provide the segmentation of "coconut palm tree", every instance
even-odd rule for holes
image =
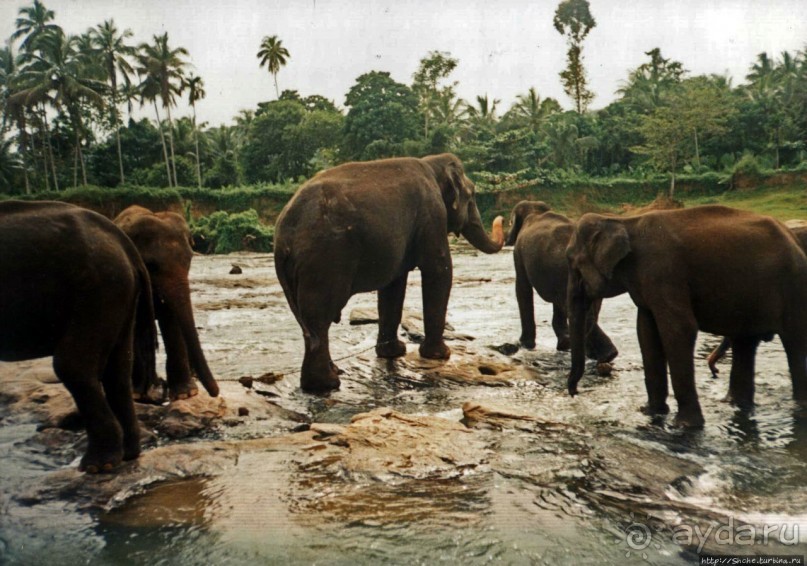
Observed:
[[[82,54],[76,48],[76,37],[66,35],[60,27],[37,36],[36,51],[29,53],[19,76],[20,91],[11,97],[14,102],[20,102],[30,109],[38,105],[51,104],[60,112],[66,112],[75,137],[74,185],[78,186],[78,166],[80,162],[83,184],[87,184],[86,169],[82,148],[82,140],[85,133],[81,109],[81,103],[89,103],[98,107],[103,107],[104,83],[87,72],[91,70]]]
[[[277,75],[281,67],[285,66],[290,55],[288,50],[283,45],[276,35],[264,37],[260,45],[260,49],[256,55],[260,60],[259,66],[262,67],[266,66],[269,72],[273,75],[276,93],[276,98],[280,98],[277,80]]]
[[[22,8],[18,11],[19,16],[15,23],[16,31],[12,34],[11,39],[13,41],[20,38],[24,38],[20,46],[21,50],[30,51],[37,37],[44,33],[55,31],[59,26],[49,23],[54,19],[55,15],[54,11],[47,9],[39,0],[35,0],[31,6]]]
[[[112,125],[114,125],[119,163],[120,183],[124,185],[125,181],[120,136],[121,123],[118,107],[119,102],[118,75],[122,76],[126,84],[130,82],[129,78],[134,72],[128,58],[134,54],[134,48],[124,42],[133,35],[131,30],[127,29],[120,32],[111,18],[89,31],[93,47],[102,58],[104,69],[109,86],[109,105],[111,112]]]
[[[180,95],[184,86],[184,70],[188,64],[182,57],[189,55],[187,49],[180,47],[172,50],[168,44],[168,36],[167,32],[161,35],[155,35],[153,44],[141,44],[137,57],[138,61],[137,73],[144,78],[143,96],[148,100],[155,100],[159,97],[167,113],[168,121],[168,136],[171,155],[171,166],[169,166],[169,178],[172,174],[173,186],[177,186],[177,181],[173,137],[173,120],[171,114],[171,107],[176,103],[176,96]]]
[[[0,100],[2,100],[2,125],[0,129],[0,136],[4,135],[10,127],[9,123],[13,121],[19,131],[17,139],[19,150],[19,158],[18,163],[23,173],[25,193],[30,195],[31,189],[26,161],[28,156],[28,136],[26,128],[25,106],[21,103],[13,104],[12,99],[18,88],[18,74],[19,70],[18,59],[14,54],[11,44],[6,47],[0,49]]]
[[[191,105],[193,114],[193,129],[196,158],[196,167],[198,186],[200,189],[202,185],[198,133],[196,111],[196,102],[203,99],[206,95],[202,78],[195,75],[190,75],[186,80],[186,85],[188,89],[188,100]]]

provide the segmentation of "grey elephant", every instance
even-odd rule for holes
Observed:
[[[275,230],[275,268],[289,305],[303,332],[305,347],[301,376],[301,389],[310,392],[326,392],[340,387],[339,372],[331,360],[328,337],[330,324],[340,321],[341,312],[351,295],[378,290],[379,329],[376,352],[379,357],[394,358],[406,354],[406,346],[398,337],[408,273],[418,267],[422,276],[425,339],[419,349],[422,357],[447,360],[451,353],[443,340],[447,306],[452,283],[452,265],[447,233],[462,235],[476,248],[486,253],[497,253],[503,246],[502,218],[495,219],[493,238],[486,234],[474,197],[475,185],[466,177],[461,161],[450,153],[421,158],[399,158],[345,164],[319,173],[300,188],[279,215]]]
[[[514,208],[511,215],[511,225],[505,244],[514,246],[513,255],[516,276],[515,289],[520,314],[521,328],[520,344],[527,349],[535,348],[536,328],[534,314],[534,290],[545,301],[553,304],[552,327],[557,339],[557,350],[568,351],[570,347],[568,328],[567,287],[569,269],[565,251],[574,230],[575,222],[564,216],[551,211],[549,205],[541,201],[521,201]],[[597,321],[601,302],[598,298],[592,302],[587,319],[586,352],[589,357],[601,362],[610,362],[618,355],[618,351],[610,339],[599,326]]]
[[[630,219],[587,214],[580,218],[567,250],[570,267],[569,297],[572,364],[568,386],[571,394],[576,393],[584,363],[585,313],[592,300],[628,292],[638,308],[637,331],[642,354],[648,399],[647,412],[664,413],[669,411],[666,401],[668,393],[667,366],[678,405],[677,424],[700,427],[704,421],[695,386],[694,349],[698,330],[731,338],[734,351],[728,398],[741,405],[753,404],[755,351],[761,337],[778,333],[784,346],[792,380],[794,399],[807,402],[807,316],[807,256],[790,230],[772,218],[720,206],[712,205],[680,210],[653,211]]]
[[[88,472],[110,471],[122,461],[136,458],[140,452],[139,429],[132,397],[132,365],[145,380],[156,380],[155,365],[156,332],[148,272],[131,240],[109,220],[94,212],[64,203],[5,201],[0,206],[0,360],[15,361],[52,356],[54,371],[73,397],[86,426],[88,445],[79,467]]]
[[[129,206],[113,220],[133,241],[149,272],[155,304],[155,310],[166,352],[166,372],[170,399],[184,399],[196,394],[197,390],[193,378],[194,373],[211,396],[218,396],[219,388],[210,370],[200,343],[194,317],[188,276],[193,255],[190,230],[183,217],[170,211],[155,213],[141,206]],[[142,400],[150,400],[147,393],[151,388],[147,384],[138,395]]]

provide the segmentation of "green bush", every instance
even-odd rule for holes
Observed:
[[[272,250],[273,236],[273,228],[262,224],[255,209],[250,209],[242,212],[230,213],[222,210],[215,212],[209,216],[196,219],[189,223],[197,250],[203,253],[223,254],[238,251],[248,251],[267,252]]]
[[[752,177],[758,177],[761,172],[761,167],[756,157],[752,154],[746,152],[742,157],[734,166],[732,173],[734,175],[740,175]]]

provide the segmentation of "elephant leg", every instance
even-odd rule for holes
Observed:
[[[320,289],[321,282],[317,278],[314,283],[301,282],[298,292],[299,321],[303,330],[305,350],[301,373],[301,388],[306,392],[319,394],[338,389],[341,383],[338,375],[338,371],[331,358],[329,348],[329,331],[332,321],[338,320],[342,309],[350,298],[349,278],[346,285],[335,280],[325,291]]]
[[[187,348],[180,326],[174,317],[167,308],[158,308],[156,314],[166,353],[166,376],[171,400],[190,398],[198,394],[198,389],[192,377]]]
[[[515,291],[519,310],[521,326],[521,335],[519,341],[524,348],[531,349],[535,349],[536,331],[534,316],[534,291],[520,262],[516,260],[516,276]]]
[[[131,460],[137,458],[140,453],[140,432],[132,395],[131,373],[132,369],[131,346],[133,339],[133,328],[130,324],[123,332],[121,338],[114,347],[109,357],[102,376],[102,383],[107,402],[121,427],[123,436],[123,460]]]
[[[704,420],[695,385],[694,364],[694,352],[698,329],[697,323],[691,311],[680,308],[675,310],[668,307],[681,302],[675,297],[666,299],[664,308],[653,312],[669,366],[672,385],[678,406],[678,412],[676,416],[676,425],[687,427],[702,427]]]
[[[452,267],[450,258],[447,249],[444,253],[447,263],[440,262],[436,265],[421,266],[422,280],[422,294],[425,338],[418,351],[422,357],[432,359],[449,359],[451,351],[443,339],[447,308],[452,282]]]
[[[559,351],[567,351],[571,349],[571,344],[569,335],[568,316],[568,311],[565,304],[553,304],[553,310],[552,327],[557,339],[556,349]]]
[[[103,393],[97,351],[89,352],[81,341],[68,339],[61,342],[54,353],[53,360],[54,371],[71,394],[85,423],[87,433],[88,447],[79,465],[79,469],[91,473],[110,471],[119,465],[123,457],[123,430]]]
[[[669,407],[667,403],[668,390],[667,363],[663,347],[656,323],[651,311],[645,308],[638,308],[637,331],[644,366],[645,382],[648,398],[648,404],[643,410],[649,414],[665,414],[669,412]]]
[[[600,310],[602,303],[602,299],[593,301],[586,318],[587,329],[586,340],[586,351],[589,357],[601,363],[611,362],[618,354],[618,350],[610,339],[598,325],[598,319]]]
[[[755,358],[759,339],[751,337],[735,337],[732,341],[732,363],[729,382],[729,390],[726,400],[740,407],[749,408],[754,405],[754,389]]]
[[[406,346],[404,342],[398,339],[398,330],[401,320],[407,282],[408,273],[406,273],[378,292],[379,333],[376,348],[377,356],[383,358],[396,358],[406,354]]]

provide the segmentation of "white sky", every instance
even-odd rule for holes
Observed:
[[[360,74],[374,70],[390,72],[394,79],[409,85],[420,60],[433,50],[448,52],[460,62],[451,79],[459,81],[458,94],[469,102],[484,94],[501,100],[500,113],[509,108],[517,96],[533,85],[542,97],[556,97],[566,109],[573,106],[562,90],[558,74],[565,65],[566,41],[551,25],[558,0],[45,0],[45,5],[56,12],[56,22],[70,33],[79,33],[112,17],[120,28],[132,29],[135,42],[151,41],[153,35],[168,31],[170,46],[187,48],[196,73],[205,80],[207,98],[197,105],[200,120],[212,126],[229,122],[240,109],[255,109],[258,102],[275,98],[272,76],[258,65],[257,52],[263,36],[278,35],[291,56],[278,75],[279,89],[297,89],[301,95],[321,94],[343,107],[345,95]],[[595,97],[591,108],[601,108],[610,102],[629,71],[648,59],[643,53],[660,46],[663,56],[681,61],[692,74],[712,73],[727,74],[739,85],[759,52],[766,51],[772,56],[807,49],[807,0],[589,0],[597,24],[584,43],[585,68]],[[0,0],[0,38],[10,37],[19,8],[30,4],[33,0]],[[177,114],[188,111],[183,104]]]

